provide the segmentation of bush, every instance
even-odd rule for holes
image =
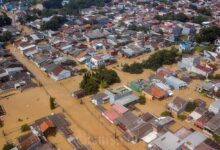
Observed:
[[[143,72],[143,68],[141,63],[134,63],[130,65],[127,64],[123,65],[122,71],[127,72],[133,74],[141,74]]]
[[[190,112],[194,111],[194,110],[197,106],[198,105],[194,102],[188,102],[185,109],[186,112]]]
[[[145,96],[141,95],[139,98],[139,101],[138,102],[142,105],[146,104],[146,100]]]
[[[182,115],[180,114],[176,117],[182,121],[183,121],[188,117],[186,115]]]
[[[161,113],[161,116],[165,116],[163,117],[168,116],[173,117],[172,113],[169,111],[165,111]]]
[[[10,143],[6,143],[3,147],[3,150],[9,150],[15,147],[14,144]]]
[[[21,126],[21,132],[25,132],[30,130],[30,126],[27,124],[25,124]]]

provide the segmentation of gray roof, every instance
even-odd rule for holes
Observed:
[[[130,94],[130,95],[123,97],[115,101],[116,102],[122,105],[123,105],[123,106],[138,100],[139,98],[139,97],[133,94]]]
[[[105,36],[103,33],[98,30],[94,30],[92,31],[91,31],[87,33],[86,34],[87,37],[91,39],[93,39],[104,38]]]
[[[168,131],[169,132],[167,132],[163,135],[159,137],[159,138],[154,141],[153,140],[153,145],[155,145],[162,150],[174,150],[181,149],[179,148],[183,145],[184,141],[183,141],[175,135],[172,133]]]
[[[194,132],[184,139],[185,143],[184,145],[188,147],[188,148],[192,148],[193,149],[197,146],[203,142],[208,138],[201,133],[196,131]]]
[[[107,98],[109,96],[106,94],[101,92],[99,93],[98,93],[92,96],[92,99],[98,100],[102,100]]]
[[[220,110],[220,99],[217,99],[217,100],[210,104],[210,106],[217,108],[219,108]]]
[[[209,129],[210,131],[214,132],[219,129],[220,129],[220,114],[219,113],[217,114],[213,117],[205,124],[205,128]]]
[[[56,64],[52,63],[53,64],[50,64],[46,66],[43,67],[47,70],[45,71],[49,73],[51,72],[58,66],[60,65]]]

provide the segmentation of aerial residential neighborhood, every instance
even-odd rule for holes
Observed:
[[[5,150],[139,150],[220,150],[220,0],[215,0],[0,0],[0,149]]]

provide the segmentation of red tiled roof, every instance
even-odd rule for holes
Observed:
[[[200,65],[199,63],[196,67],[201,70],[207,73],[211,72],[213,70],[209,68],[208,67]]]
[[[119,119],[120,114],[119,114],[112,108],[110,108],[110,109],[104,112],[103,114],[109,121],[113,123],[118,117]]]
[[[167,94],[166,92],[158,87],[154,86],[152,86],[150,90],[151,95],[158,99],[164,98]]]
[[[44,121],[43,123],[41,123],[39,127],[42,132],[45,132],[47,129],[55,127],[54,123],[50,120],[48,120]]]
[[[55,76],[59,75],[64,69],[63,67],[59,66],[58,66],[52,71]]]
[[[128,111],[128,109],[118,103],[115,103],[112,107],[117,113],[122,114]]]

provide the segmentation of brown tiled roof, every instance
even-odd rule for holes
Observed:
[[[18,138],[19,144],[20,149],[22,150],[26,150],[31,146],[34,144],[41,142],[40,141],[40,140],[37,136],[32,133],[28,133],[28,134],[22,136]]]

